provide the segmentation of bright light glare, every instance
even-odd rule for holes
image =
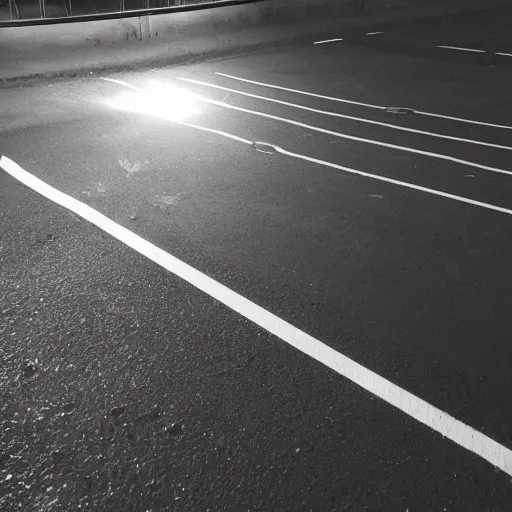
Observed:
[[[142,114],[150,115],[164,119],[179,122],[199,113],[200,98],[196,95],[186,90],[171,86],[168,86],[157,81],[151,81],[147,90],[125,92],[110,99],[106,102],[109,107],[121,110]]]

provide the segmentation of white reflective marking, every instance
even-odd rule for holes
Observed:
[[[508,57],[512,57],[512,54],[509,53],[497,52],[496,51],[495,55],[505,56]]]
[[[306,161],[336,169],[346,172],[389,183],[412,189],[434,195],[451,199],[460,202],[507,214],[512,216],[512,210],[487,203],[460,196],[410,183],[369,173],[307,156],[290,152],[276,146],[274,146],[277,152]]]
[[[287,123],[293,125],[303,127],[317,132],[324,133],[341,138],[395,149],[440,159],[489,171],[508,175],[512,175],[512,171],[509,171],[472,162],[445,155],[415,149],[381,142],[370,139],[366,139],[337,132],[306,124],[257,111],[237,107],[214,100],[208,99],[203,97],[197,96],[198,100],[225,108],[255,115]],[[117,81],[119,85],[126,85],[120,81]],[[185,123],[179,123],[188,126],[195,126]],[[178,122],[176,119],[168,119],[171,120]]]
[[[289,119],[243,108],[234,106],[217,101],[204,98],[200,98],[202,101],[225,108],[250,114],[282,122],[314,131],[345,139],[402,151],[422,155],[471,167],[477,168],[501,174],[512,175],[512,171],[501,169],[461,159],[447,155],[416,149],[359,137],[321,128],[316,126],[310,125]]]
[[[232,93],[270,102],[279,104],[328,116],[342,118],[370,124],[387,127],[399,131],[404,131],[428,136],[489,147],[494,148],[512,151],[512,147],[471,139],[446,135],[435,132],[430,132],[422,130],[410,128],[403,126],[343,114],[335,112],[316,109],[298,104],[270,98],[216,85],[211,83],[182,77],[178,77],[179,80]]]
[[[235,80],[252,84],[285,91],[309,96],[327,100],[350,104],[381,110],[385,110],[387,107],[378,106],[366,103],[349,100],[327,96],[309,92],[273,85],[247,79],[241,78],[226,74],[218,72],[216,72],[215,75],[221,76]]]
[[[385,32],[379,31],[375,32],[371,32],[366,34],[368,36],[383,34]]]
[[[477,53],[486,53],[486,50],[467,48],[442,45],[438,45],[437,47],[439,48],[455,50],[460,51],[470,52]]]
[[[320,41],[319,41],[312,43],[316,45],[320,44],[323,44],[342,41],[344,40],[340,38],[334,38],[336,39],[332,39]]]
[[[140,91],[140,89],[124,81],[115,79],[109,78],[100,77],[100,80],[106,81],[120,85],[124,86],[138,92]]]
[[[222,76],[230,79],[274,89],[281,90],[294,93],[342,103],[350,104],[381,110],[385,110],[389,107],[365,103],[329,96],[317,94],[296,89],[288,88],[251,80],[238,77],[224,73],[216,72],[215,75]],[[512,130],[512,126],[508,125],[497,124],[457,117],[422,111],[413,108],[415,114],[428,116],[466,123],[496,128]]]
[[[371,393],[464,448],[478,455],[492,464],[512,476],[512,451],[476,430],[352,360],[242,296],[122,226],[85,204],[51,186],[24,170],[9,158],[2,156],[0,160],[0,167],[17,180],[48,199],[81,217],[156,264],[191,284],[208,295],[267,331]],[[324,162],[288,152],[275,146],[276,150],[285,155],[301,158],[311,162],[327,164]],[[333,164],[327,165],[376,179],[374,175],[365,173]],[[384,181],[403,184],[384,177]],[[420,190],[428,190],[421,187],[411,186]],[[440,193],[448,197],[453,197],[448,194]]]

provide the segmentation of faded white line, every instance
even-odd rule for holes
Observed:
[[[313,44],[317,45],[319,44],[323,44],[336,42],[343,41],[343,39],[339,38],[335,38],[333,39],[325,40],[314,42]]]
[[[470,52],[477,53],[486,53],[486,50],[467,48],[442,45],[437,45],[438,48],[455,50],[460,51]]]
[[[497,52],[496,51],[495,55],[505,56],[508,57],[512,57],[512,54],[509,53]]]
[[[403,131],[428,136],[489,147],[499,149],[512,151],[512,147],[471,139],[446,135],[438,133],[415,129],[389,123],[381,122],[369,119],[352,116],[330,111],[311,108],[306,106],[253,94],[242,91],[220,86],[207,82],[180,77],[178,77],[179,80],[194,84],[212,88],[256,99],[279,104],[328,116],[342,118],[389,128],[403,132]]]
[[[252,84],[274,89],[281,90],[307,96],[314,97],[331,101],[360,106],[380,110],[386,110],[389,106],[382,106],[334,97],[314,93],[275,85],[247,79],[223,73],[217,72],[214,75],[222,76],[230,79]],[[492,123],[457,117],[434,113],[413,109],[409,109],[414,111],[415,114],[439,118],[465,123],[495,128],[512,130],[512,126]]]
[[[168,271],[184,280],[267,331],[371,393],[464,448],[476,454],[503,471],[512,476],[512,451],[478,431],[467,425],[352,360],[323,343],[204,274],[115,222],[87,205],[56,189],[24,170],[10,159],[3,156],[0,159],[0,166],[15,179],[57,204],[66,208]],[[291,156],[296,156],[277,147],[281,153]],[[306,159],[314,163],[316,159]]]
[[[366,34],[368,36],[383,34],[385,32],[379,31],[375,32],[371,32]]]

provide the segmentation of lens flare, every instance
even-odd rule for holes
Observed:
[[[106,101],[107,105],[112,108],[125,111],[152,116],[171,121],[179,122],[189,118],[200,113],[200,98],[189,91],[153,80],[149,84],[149,88],[138,91],[131,91],[120,94]]]

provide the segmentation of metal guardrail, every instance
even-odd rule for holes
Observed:
[[[0,0],[0,26],[6,27],[13,26],[61,23],[65,22],[120,18],[125,17],[170,12],[193,10],[261,1],[262,0]]]
[[[44,25],[128,18],[178,12],[182,12],[261,2],[269,0],[0,0],[0,28]],[[304,9],[311,2],[316,0],[270,0],[273,12],[283,6],[289,8],[293,6]],[[324,0],[332,5],[343,4],[352,6],[353,14],[363,14],[368,0]]]

